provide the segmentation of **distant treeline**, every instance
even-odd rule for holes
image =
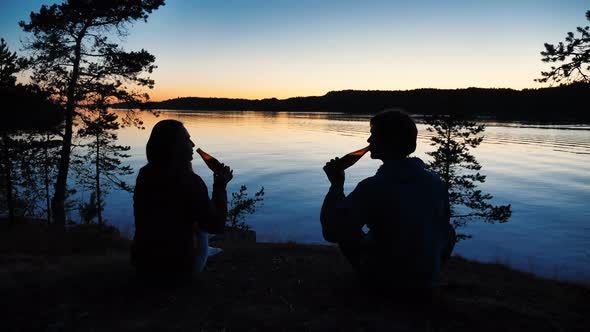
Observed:
[[[404,91],[371,91],[349,90],[328,92],[325,96],[295,97],[281,100],[275,98],[256,100],[242,99],[187,97],[149,103],[147,107],[159,109],[182,110],[212,110],[219,111],[230,110],[314,112],[374,113],[387,108],[400,108],[414,114],[443,114],[456,113],[476,117],[487,117],[500,120],[563,121],[590,122],[589,102],[590,84],[577,84],[556,87],[524,90],[504,89],[471,88],[450,90],[446,89],[420,89]],[[118,104],[113,107],[124,108],[125,104]]]

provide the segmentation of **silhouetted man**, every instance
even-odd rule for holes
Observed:
[[[439,285],[439,276],[442,263],[448,259],[455,243],[455,233],[449,222],[450,213],[447,189],[438,176],[425,169],[425,164],[418,158],[407,157],[416,150],[417,129],[413,120],[405,113],[398,111],[384,111],[371,118],[371,134],[369,138],[371,158],[383,160],[383,164],[375,175],[361,181],[348,196],[344,195],[343,187],[345,179],[344,172],[338,165],[338,158],[331,160],[324,168],[331,185],[323,204],[320,219],[325,240],[338,244],[342,252],[365,282],[380,289],[420,290],[428,292]],[[368,229],[367,234],[361,229],[366,225]]]

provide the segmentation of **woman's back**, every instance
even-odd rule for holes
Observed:
[[[227,214],[227,199],[226,186],[233,176],[231,169],[222,164],[214,174],[213,193],[210,201],[206,184],[192,170],[193,149],[195,145],[190,138],[190,134],[179,121],[169,119],[158,122],[153,128],[146,146],[146,156],[149,163],[141,169],[137,178],[134,195],[135,232],[132,250],[132,261],[140,274],[156,278],[179,275],[191,275],[196,264],[195,259],[197,255],[193,240],[193,233],[195,228],[212,233],[219,233],[223,231]],[[199,251],[198,255],[207,254]]]
[[[133,253],[133,262],[139,270],[151,270],[165,273],[190,272],[195,258],[195,253],[192,237],[193,225],[209,207],[209,201],[206,186],[197,174],[180,174],[176,173],[168,174],[148,164],[141,169],[137,178],[134,196],[135,231]]]

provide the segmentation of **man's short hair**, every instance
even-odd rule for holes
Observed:
[[[384,142],[391,147],[393,155],[402,158],[408,156],[416,150],[417,132],[417,128],[413,119],[406,113],[400,110],[387,110],[379,113],[372,117],[370,123],[372,127],[376,127],[378,135],[380,135]]]

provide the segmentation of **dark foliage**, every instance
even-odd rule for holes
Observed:
[[[568,32],[564,42],[559,42],[557,45],[545,43],[545,51],[541,52],[543,62],[552,63],[560,63],[551,67],[549,71],[540,73],[543,77],[535,81],[541,82],[553,82],[557,83],[566,82],[577,82],[590,83],[590,26],[576,28],[577,35],[573,32]],[[590,11],[586,11],[586,19],[590,22]]]
[[[152,88],[154,83],[150,78],[141,75],[154,71],[154,57],[146,51],[126,52],[110,39],[115,36],[125,36],[127,25],[137,20],[146,20],[149,14],[164,4],[164,0],[67,0],[62,3],[49,6],[43,5],[38,12],[31,12],[29,22],[22,21],[18,24],[27,32],[33,36],[26,46],[32,55],[29,61],[33,73],[32,78],[44,89],[52,94],[52,98],[60,103],[64,109],[64,126],[61,134],[63,138],[52,206],[56,222],[61,225],[65,225],[65,203],[72,145],[74,120],[79,114],[77,109],[99,90],[102,95],[107,93],[117,101],[123,101],[133,104],[147,100],[148,95],[132,89]],[[134,125],[141,126],[141,122],[137,117],[128,116],[125,120]]]
[[[99,213],[103,212],[105,205],[103,201],[102,204],[98,204],[96,196],[96,192],[92,191],[90,195],[88,202],[84,202],[80,203],[79,207],[80,217],[81,215],[82,224],[88,225],[93,223],[93,220],[98,217]]]
[[[4,39],[0,37],[0,88],[12,87],[16,85],[16,77],[13,75],[20,71],[19,60],[16,53],[9,50],[7,45]]]
[[[84,153],[76,156],[74,160],[74,167],[78,175],[77,179],[82,187],[91,191],[91,197],[95,198],[91,203],[97,204],[95,208],[99,224],[104,224],[102,213],[104,209],[104,201],[110,189],[115,188],[131,192],[132,188],[119,177],[131,175],[133,171],[131,167],[122,163],[122,160],[130,156],[124,152],[131,150],[129,146],[123,146],[116,144],[118,137],[116,133],[120,126],[117,115],[107,110],[102,102],[92,103],[96,108],[80,116],[83,122],[83,126],[78,132],[79,137],[85,140]]]
[[[578,106],[586,103],[590,90],[590,84],[574,84],[565,86],[537,89],[527,89],[523,90],[474,88],[449,90],[441,89],[421,89],[402,91],[360,91],[356,90],[334,91],[322,96],[298,97],[281,100],[275,98],[258,100],[218,98],[205,98],[191,97],[171,99],[166,101],[149,103],[149,107],[157,109],[184,110],[274,111],[307,112],[321,111],[326,112],[367,113],[375,113],[388,108],[401,108],[413,114],[446,114],[452,112],[459,113],[472,117],[487,117],[499,120],[558,121],[590,121],[590,112]],[[130,105],[118,104],[114,107],[126,108]]]
[[[246,185],[242,185],[239,191],[232,193],[232,198],[229,204],[229,207],[227,219],[227,227],[230,228],[240,230],[249,230],[250,226],[245,223],[246,216],[255,213],[258,207],[258,203],[264,201],[264,187],[254,194],[254,197],[248,197],[247,189]]]
[[[13,220],[15,216],[30,215],[35,215],[37,208],[37,198],[42,196],[38,186],[40,182],[38,176],[41,169],[47,174],[51,170],[50,159],[46,153],[42,164],[38,154],[41,149],[49,149],[48,144],[43,148],[43,138],[52,136],[51,132],[59,126],[62,114],[59,108],[49,99],[49,95],[35,85],[28,85],[16,84],[15,74],[26,68],[26,62],[8,49],[4,40],[0,38],[0,101],[10,107],[3,107],[0,116],[0,181],[0,210],[8,212],[8,220]]]
[[[511,205],[500,205],[496,206],[490,203],[493,196],[478,189],[478,184],[485,182],[486,176],[480,173],[482,166],[470,152],[470,150],[476,148],[483,140],[484,125],[479,125],[453,114],[452,116],[439,116],[429,117],[424,120],[428,126],[428,131],[434,134],[431,139],[431,145],[437,149],[427,154],[434,159],[429,163],[429,168],[440,176],[447,186],[451,211],[451,220],[455,229],[463,228],[470,222],[481,220],[489,223],[500,222],[507,222],[511,215]],[[458,240],[469,239],[471,235],[457,232]]]

